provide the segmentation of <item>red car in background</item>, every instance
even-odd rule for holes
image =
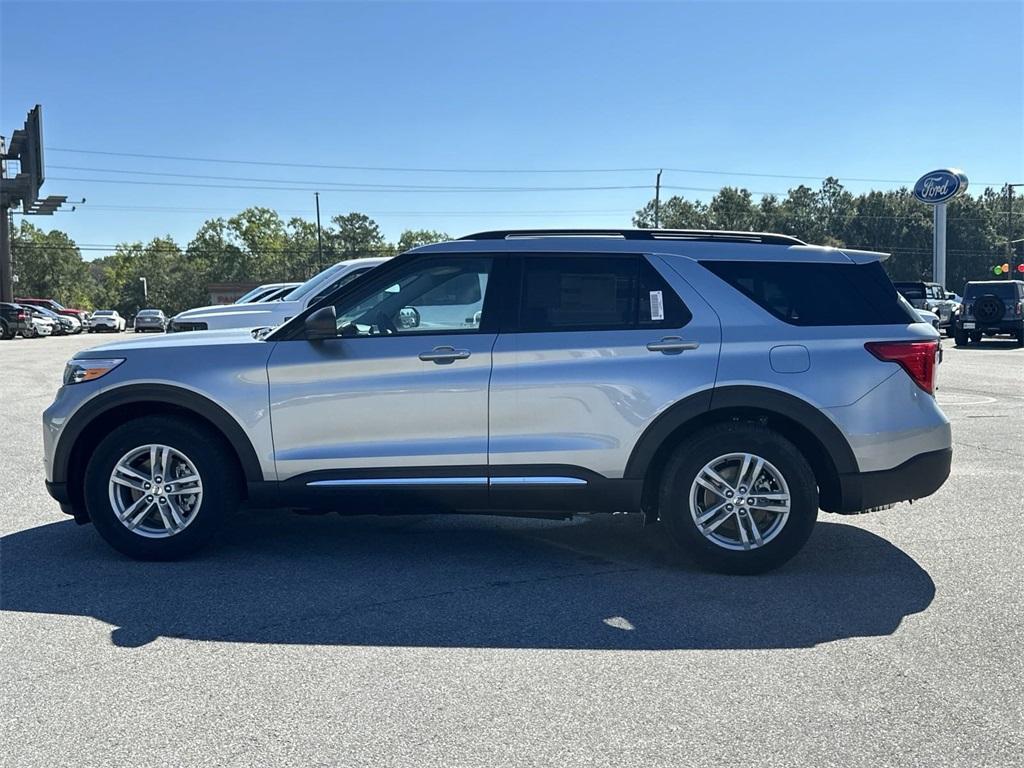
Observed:
[[[64,307],[64,306],[52,299],[24,298],[16,298],[15,303],[26,305],[32,305],[48,309],[58,314],[66,315],[75,317],[80,321],[80,325],[73,333],[79,333],[88,327],[88,321],[89,313],[84,310]]]

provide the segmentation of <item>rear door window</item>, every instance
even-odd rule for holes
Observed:
[[[524,256],[517,327],[520,332],[543,332],[682,327],[692,318],[684,303],[642,255],[552,255],[538,254]]]
[[[899,301],[897,291],[878,261],[862,264],[734,261],[703,261],[703,266],[776,317],[792,325],[815,326],[907,324],[920,321]]]

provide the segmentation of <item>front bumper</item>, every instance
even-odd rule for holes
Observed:
[[[880,471],[845,474],[840,474],[840,499],[838,508],[825,511],[842,513],[857,513],[899,502],[919,499],[930,495],[941,487],[950,474],[952,454],[952,447],[915,456],[895,468]]]
[[[79,524],[83,524],[89,521],[88,515],[85,509],[76,509],[73,505],[66,482],[53,482],[46,479],[45,484],[47,492],[53,499],[57,501],[62,512],[74,518]]]

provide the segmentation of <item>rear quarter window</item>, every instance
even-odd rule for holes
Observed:
[[[703,266],[777,318],[792,325],[806,326],[881,325],[897,324],[902,325],[920,321],[899,300],[896,290],[878,261],[861,264],[734,261],[704,261]]]

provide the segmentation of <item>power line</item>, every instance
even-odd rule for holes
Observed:
[[[122,152],[55,147],[46,147],[47,151],[104,156],[238,165],[399,173],[507,174],[598,174],[653,173],[659,170],[659,166],[603,168],[472,168],[352,165],[220,158],[144,153]],[[663,170],[677,173],[818,181],[831,177],[857,182],[911,185],[917,180],[865,177],[842,177],[835,174],[805,175],[697,168],[663,167]],[[974,182],[983,186],[1001,187],[1004,182]]]
[[[364,185],[354,184],[340,188],[327,188],[326,191],[343,192],[414,192],[418,193],[431,192],[543,192],[566,191],[609,191],[649,189],[649,185],[564,186],[556,187],[443,187],[400,185]],[[67,177],[47,177],[53,180],[77,182],[182,187],[274,191],[299,191],[304,192],[325,191],[324,184],[341,184],[328,182],[285,182],[288,183],[305,183],[311,185],[306,187],[261,186],[222,184],[209,184],[189,182],[163,182],[120,179],[106,179]],[[715,189],[672,187],[675,189],[697,191],[718,191]]]

